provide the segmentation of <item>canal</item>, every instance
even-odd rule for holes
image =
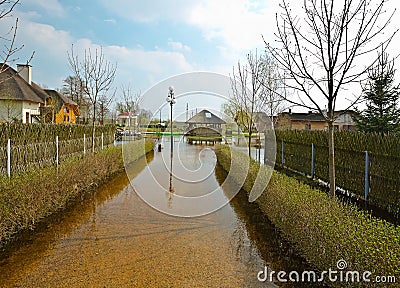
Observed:
[[[181,207],[180,197],[194,197],[215,194],[211,199],[218,204],[225,202],[238,187],[225,181],[226,174],[216,163],[215,155],[210,147],[188,145],[182,142],[176,144],[172,164],[167,141],[162,152],[155,152],[136,162],[126,173],[122,173],[100,188],[93,194],[79,201],[74,207],[52,219],[32,234],[24,237],[22,244],[12,248],[0,260],[0,287],[302,287],[298,284],[260,283],[256,274],[266,266],[276,271],[302,271],[307,269],[301,259],[295,255],[259,210],[256,204],[248,203],[245,193],[241,191],[228,204],[207,215],[200,206]],[[176,217],[192,210],[199,217]],[[161,213],[160,209],[172,213]],[[171,166],[173,174],[170,178]]]

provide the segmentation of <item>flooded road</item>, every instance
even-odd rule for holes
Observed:
[[[179,213],[179,195],[195,195],[214,191],[216,201],[221,201],[231,194],[237,187],[232,183],[225,183],[222,190],[220,186],[227,174],[217,166],[211,169],[215,164],[215,156],[209,148],[198,146],[181,146],[181,156],[173,159],[173,170],[182,172],[181,166],[196,168],[205,181],[199,190],[185,189],[190,181],[186,181],[178,176],[173,178],[173,199],[168,192],[171,184],[166,168],[163,159],[168,153],[167,149],[162,153],[157,152],[137,162],[128,171],[129,178],[133,179],[131,184],[125,173],[118,176],[66,213],[26,239],[23,246],[13,250],[0,260],[0,287],[278,287],[270,283],[260,283],[257,279],[257,273],[266,266],[277,271],[282,270],[288,271],[304,269],[300,260],[291,253],[277,235],[272,227],[255,205],[248,203],[245,195],[242,191],[228,204],[214,212],[200,217],[186,218],[167,215],[147,205],[138,195],[136,189],[153,195],[150,200],[162,202],[161,206]],[[152,177],[157,177],[158,189],[154,184]],[[279,285],[281,287],[300,287]]]

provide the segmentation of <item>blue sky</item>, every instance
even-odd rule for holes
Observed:
[[[71,74],[67,59],[67,53],[73,43],[78,53],[89,47],[103,47],[106,58],[118,65],[115,87],[130,84],[134,91],[145,91],[155,84],[169,77],[182,73],[196,71],[207,71],[221,73],[227,76],[232,70],[232,66],[250,50],[263,49],[261,34],[272,35],[272,27],[277,6],[276,1],[222,0],[201,0],[197,1],[177,0],[151,0],[147,1],[137,0],[91,0],[87,1],[69,0],[22,0],[12,15],[19,18],[18,41],[26,46],[19,54],[20,62],[24,61],[32,51],[36,52],[31,64],[33,68],[33,82],[53,88],[59,88],[63,85],[62,80]]]
[[[228,75],[239,59],[243,59],[248,51],[257,49],[261,51],[265,48],[261,36],[272,42],[275,29],[275,14],[279,11],[278,0],[105,0],[21,0],[11,18],[7,19],[10,25],[15,17],[19,17],[18,42],[25,47],[19,54],[19,62],[24,62],[34,50],[35,54],[31,64],[33,68],[33,81],[50,88],[60,88],[63,84],[62,80],[72,74],[68,65],[67,54],[73,44],[79,54],[88,48],[102,47],[106,58],[118,65],[115,86],[120,89],[122,85],[130,85],[133,91],[144,92],[160,81],[178,74],[196,71],[207,71]],[[399,6],[398,1],[391,0],[388,8]],[[291,4],[300,5],[303,1],[292,0]],[[0,30],[4,31],[8,24],[4,21]],[[165,101],[165,95],[161,95],[157,101]]]

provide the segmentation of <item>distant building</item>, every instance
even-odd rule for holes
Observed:
[[[4,63],[4,71],[0,73],[0,122],[19,122],[24,124],[50,122],[57,123],[76,123],[76,118],[79,114],[79,109],[77,104],[54,90],[43,89],[38,85],[32,81],[32,67],[29,65],[17,65],[18,72]]]
[[[127,127],[136,126],[134,127],[138,126],[137,121],[137,115],[131,112],[124,112],[117,115],[117,124],[121,126]]]
[[[189,131],[195,128],[203,127],[210,128],[219,132],[220,134],[222,131],[222,125],[226,124],[226,122],[214,114],[207,110],[202,110],[187,121],[185,122],[189,125],[188,127]]]
[[[307,112],[309,113],[292,113],[290,109],[289,112],[284,112],[279,114],[275,128],[276,129],[309,130],[328,130],[328,125],[324,117],[319,113]],[[346,111],[336,111],[334,115],[339,115],[334,124],[334,129],[337,131],[352,131],[356,130],[355,123],[353,119],[355,112],[351,110]]]
[[[20,122],[26,124],[40,122],[40,106],[44,105],[47,94],[37,85],[31,81],[31,65],[18,65],[18,72],[4,63],[4,71],[0,75],[0,122]]]
[[[185,134],[189,144],[194,143],[198,143],[202,144],[203,142],[212,144],[222,141],[222,125],[226,125],[226,122],[214,114],[207,110],[202,110],[187,121],[185,122],[188,126],[188,130]]]

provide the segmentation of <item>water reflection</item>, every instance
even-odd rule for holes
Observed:
[[[10,246],[0,254],[0,287],[13,287],[18,279],[23,277],[30,271],[26,271],[26,267],[35,267],[39,265],[41,260],[46,257],[51,250],[56,248],[61,238],[68,238],[77,229],[82,225],[86,225],[92,234],[96,232],[97,221],[98,215],[97,210],[103,205],[111,201],[130,183],[125,173],[121,173],[99,189],[94,193],[89,194],[79,199],[68,209],[62,213],[53,216],[43,223],[33,232],[21,235],[17,242]],[[145,168],[148,162],[151,162],[154,156],[152,152],[140,159],[130,166],[126,172],[133,177],[138,174]]]
[[[135,190],[142,199],[152,207],[168,214],[186,217],[203,215],[216,210],[228,203],[226,196],[222,193],[220,185],[216,182],[214,172],[216,161],[216,156],[213,150],[208,147],[198,146],[193,146],[183,142],[175,142],[174,154],[172,158],[167,144],[162,152],[156,152],[154,159],[145,170],[132,180],[132,184]],[[173,204],[170,202],[173,197]],[[172,188],[173,193],[169,193]]]
[[[21,247],[10,252],[7,257],[3,257],[0,263],[0,287],[212,287],[277,287],[270,283],[258,283],[257,274],[265,265],[275,269],[302,269],[301,262],[296,260],[290,251],[279,238],[274,236],[274,229],[259,211],[255,204],[250,204],[243,193],[237,195],[232,202],[214,213],[196,218],[181,218],[168,216],[153,209],[140,200],[125,175],[120,175],[59,219],[34,235]],[[165,180],[163,189],[169,193],[170,188],[181,193],[204,193],[204,191],[185,191],[184,182],[174,177],[176,171],[181,169],[170,158],[168,162],[170,170],[159,175]],[[212,151],[206,149],[198,155],[197,161],[193,159],[193,152],[202,151],[201,147],[187,147],[187,158],[183,154],[179,156],[185,165],[189,163],[198,169],[202,164],[207,166],[213,162]],[[219,187],[219,197],[226,199],[234,187],[234,182],[226,181],[222,189],[218,186],[227,176],[218,165],[207,179],[210,187]],[[134,178],[135,187],[146,187],[150,185],[145,158],[130,168],[128,175]],[[162,171],[165,167],[163,161],[156,161],[163,155],[157,154],[147,159],[150,165]],[[173,209],[177,204],[174,190]],[[168,202],[163,193],[163,198],[158,200]],[[188,185],[190,190],[197,186]]]
[[[174,190],[172,182],[173,176],[173,154],[171,150],[170,157],[170,161],[169,178],[169,190],[167,194],[168,194],[168,208],[171,209],[172,209],[172,205],[173,195],[175,191]],[[171,136],[172,138],[172,135]]]

